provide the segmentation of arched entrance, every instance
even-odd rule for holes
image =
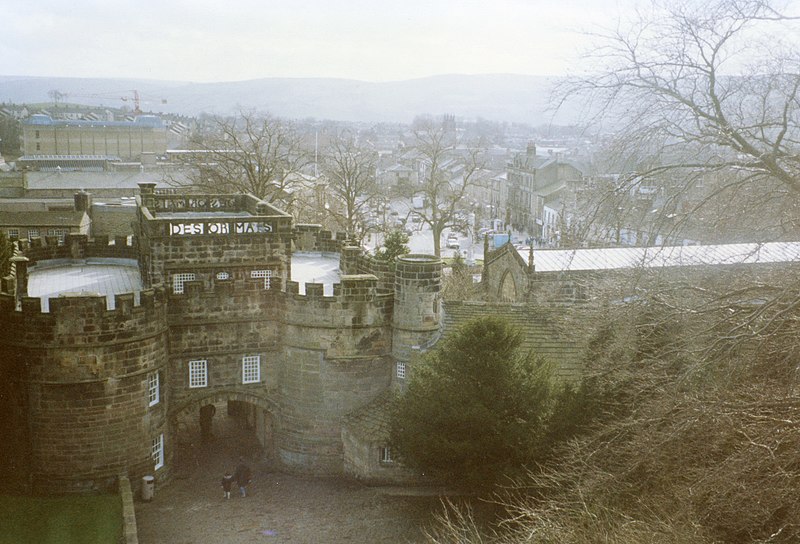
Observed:
[[[263,469],[273,467],[275,457],[274,426],[275,404],[263,397],[237,392],[215,392],[202,396],[196,396],[170,412],[170,423],[175,451],[174,468],[179,477],[206,477],[209,473],[222,475],[226,470],[232,470],[242,457],[250,465]]]

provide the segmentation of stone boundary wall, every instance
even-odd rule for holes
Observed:
[[[122,505],[123,529],[122,544],[138,544],[138,532],[134,504],[133,494],[130,481],[127,475],[120,475],[118,482],[118,492]]]

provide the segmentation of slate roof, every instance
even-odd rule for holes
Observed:
[[[514,326],[521,330],[523,339],[522,350],[529,350],[551,362],[555,367],[556,374],[562,376],[577,376],[580,371],[580,357],[583,345],[577,338],[567,338],[552,325],[553,320],[550,312],[558,311],[525,304],[474,302],[455,302],[449,301],[444,304],[444,336],[451,334],[461,325],[475,318],[489,316],[505,317]]]
[[[77,227],[81,225],[86,215],[86,212],[68,211],[41,211],[7,212],[4,211],[0,216],[0,226],[9,227],[43,226],[66,227]]]
[[[351,432],[362,440],[371,441],[379,441],[384,440],[388,437],[389,429],[389,406],[393,395],[390,391],[385,391],[366,405],[356,410],[347,416],[345,420],[345,425]]]

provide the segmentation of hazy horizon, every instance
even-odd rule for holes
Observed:
[[[107,4],[91,0],[44,0],[34,3],[12,0],[3,7],[7,24],[0,38],[0,58],[4,58],[3,72],[13,76],[117,78],[200,83],[249,81],[267,78],[332,78],[371,82],[402,81],[449,74],[510,74],[556,76],[578,69],[581,53],[589,44],[588,31],[613,25],[645,0],[563,0],[557,4],[540,0],[409,0],[401,4],[387,0],[299,0],[291,3],[251,0],[222,3],[210,0],[159,2],[152,0],[122,0]]]

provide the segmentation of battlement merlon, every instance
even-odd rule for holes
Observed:
[[[58,296],[48,298],[48,311],[42,311],[42,297],[21,296],[19,305],[15,301],[13,295],[6,293],[0,293],[0,313],[6,314],[14,313],[23,317],[33,317],[39,315],[48,315],[53,316],[57,319],[62,316],[91,315],[103,317],[112,321],[139,312],[161,311],[167,299],[165,289],[160,287],[129,293],[120,293],[113,295],[113,306],[109,309],[108,299],[106,295],[94,293],[64,293]]]
[[[70,234],[66,235],[62,245],[56,237],[34,238],[30,241],[22,239],[18,242],[21,254],[30,259],[31,267],[39,261],[58,259],[75,259],[106,258],[111,257],[133,259],[137,258],[137,241],[135,237],[117,236],[111,239],[107,236],[96,236],[91,238],[84,234]]]
[[[287,281],[286,292],[291,295],[297,300],[313,300],[322,299],[339,302],[365,301],[375,299],[378,295],[378,278],[371,274],[343,275],[338,283],[332,284],[332,295],[328,296],[324,294],[326,284],[311,282],[304,283],[305,294],[300,294],[300,283],[295,281]]]

